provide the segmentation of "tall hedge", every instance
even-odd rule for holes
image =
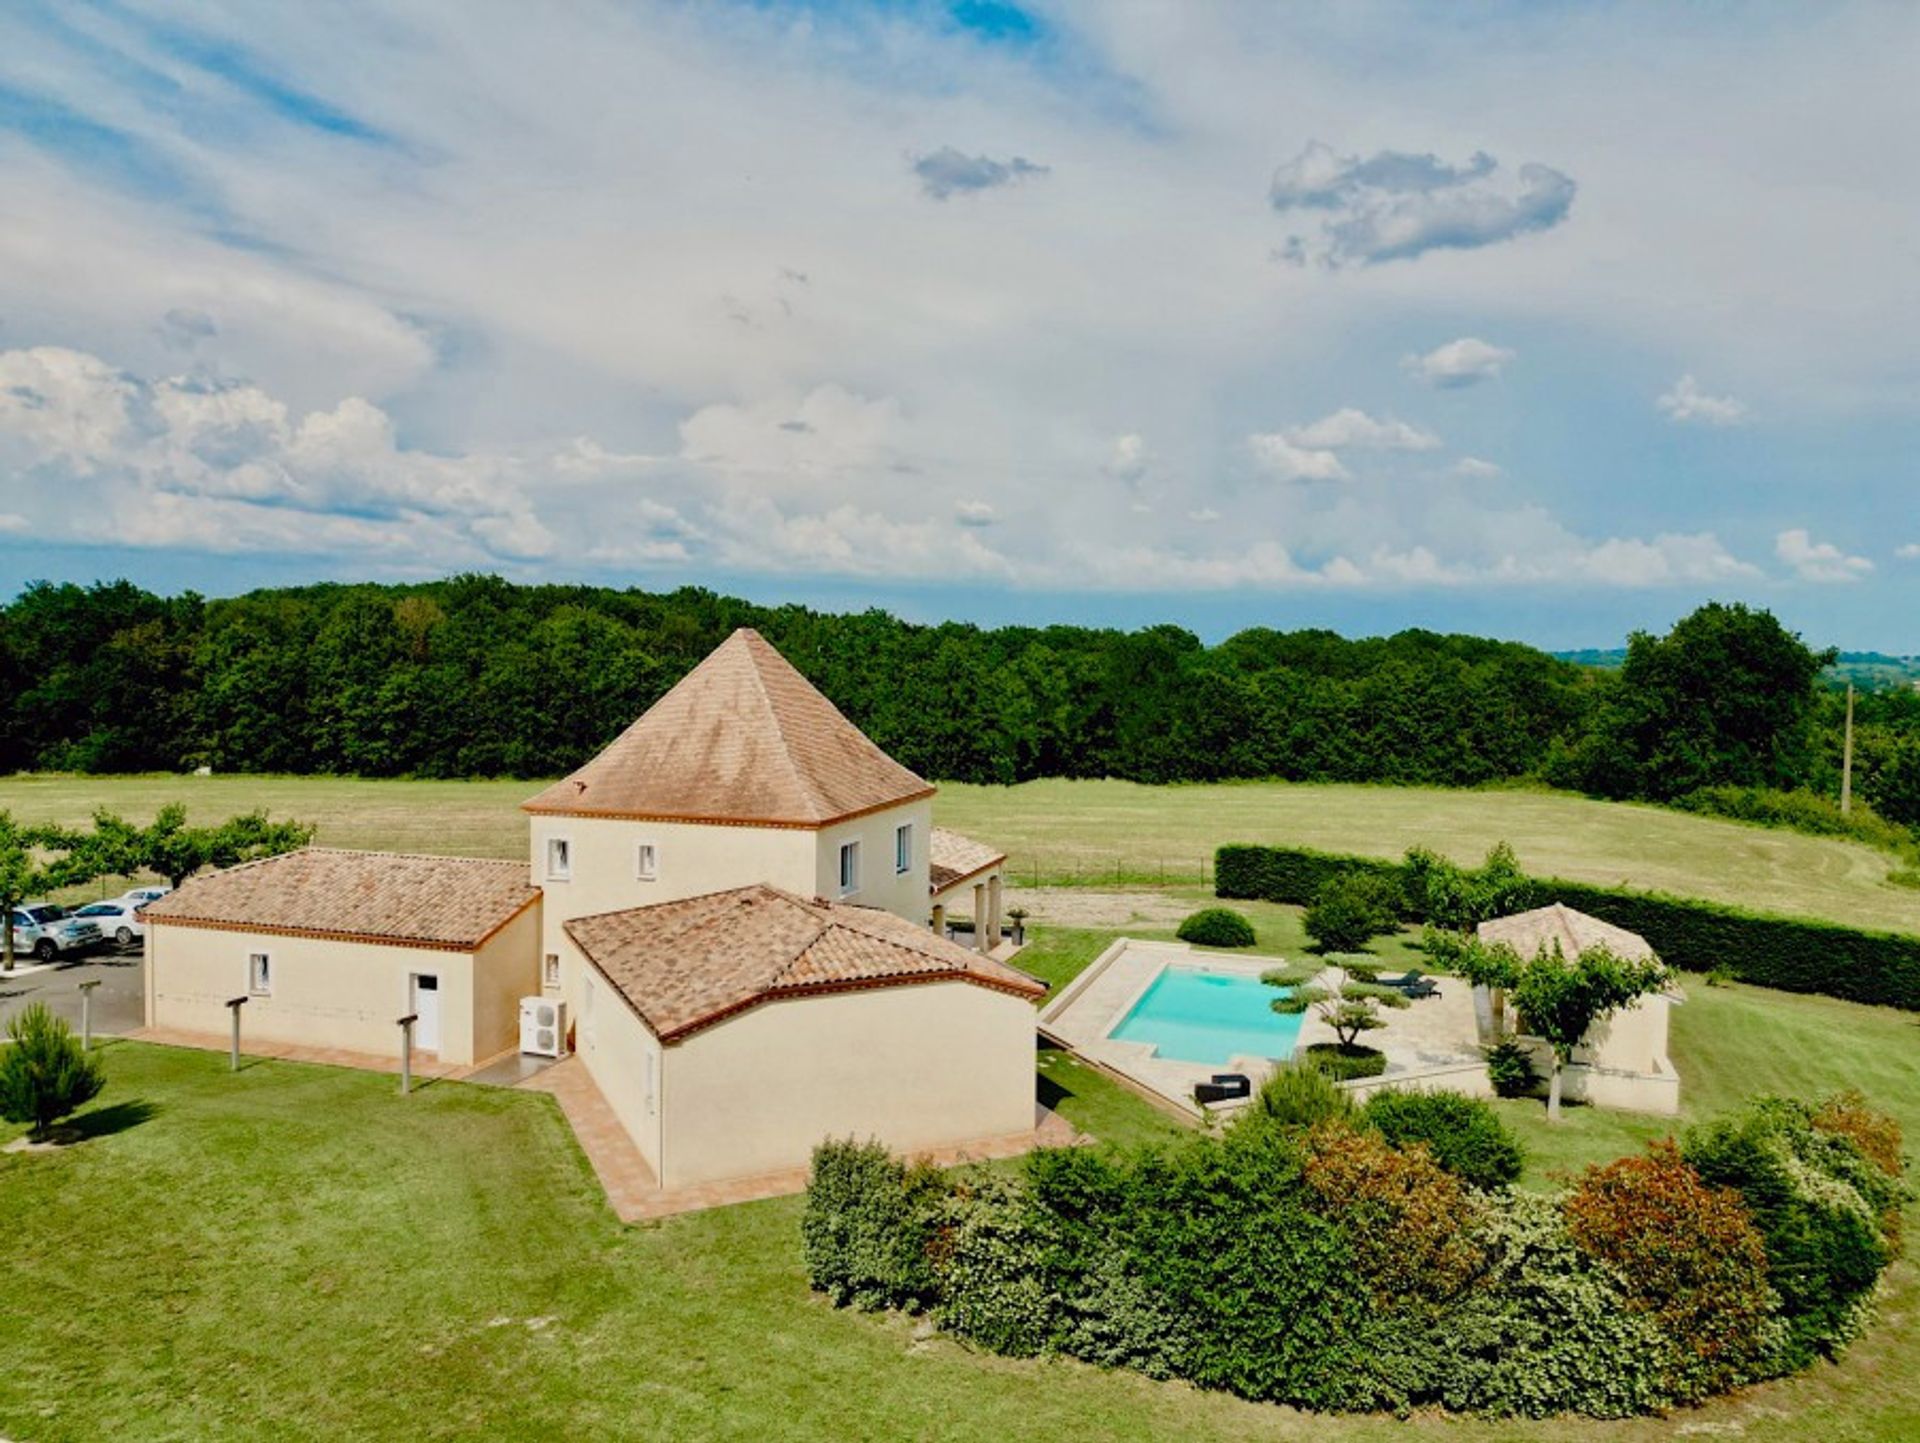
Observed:
[[[1711,902],[1550,878],[1538,880],[1536,906],[1558,901],[1644,936],[1663,960],[1676,967],[1701,973],[1724,967],[1738,980],[1787,991],[1828,995],[1852,1001],[1920,1010],[1920,937],[1855,929],[1827,922],[1765,915]],[[1221,897],[1308,905],[1330,878],[1355,872],[1376,873],[1404,881],[1405,867],[1392,861],[1293,848],[1227,844],[1216,852],[1216,892]],[[1410,899],[1405,913],[1409,920],[1422,920]]]

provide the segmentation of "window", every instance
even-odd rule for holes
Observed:
[[[654,842],[639,842],[636,847],[636,879],[643,881],[652,881],[658,878],[658,848]]]
[[[839,848],[839,889],[842,896],[857,892],[859,885],[859,841],[844,842]]]
[[[248,990],[250,995],[266,996],[271,994],[271,967],[269,954],[251,953],[248,960]]]
[[[902,824],[896,827],[895,838],[895,862],[896,874],[908,873],[912,865],[912,824]]]
[[[547,862],[547,876],[549,880],[562,881],[569,880],[571,873],[571,856],[570,839],[563,837],[553,837],[548,839],[546,848]]]
[[[550,988],[560,986],[560,959],[558,954],[549,953],[544,956],[543,967],[543,985]]]

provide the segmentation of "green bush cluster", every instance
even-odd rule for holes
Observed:
[[[1737,980],[1787,991],[1822,994],[1865,1003],[1920,1010],[1920,937],[1855,929],[1820,921],[1762,915],[1717,903],[1554,879],[1535,879],[1531,903],[1559,901],[1644,936],[1664,961],[1677,969],[1704,972],[1724,964]],[[1308,905],[1327,882],[1344,872],[1398,879],[1406,892],[1406,874],[1402,864],[1295,848],[1231,845],[1218,848],[1216,890],[1220,896]],[[1421,910],[1409,899],[1405,918],[1424,921]]]
[[[104,1088],[105,1076],[97,1061],[86,1054],[66,1022],[43,1003],[32,1002],[7,1022],[7,1046],[0,1048],[0,1117],[10,1122],[30,1124],[30,1137],[43,1141],[52,1134],[55,1124],[92,1100]]]
[[[1521,1143],[1486,1102],[1449,1091],[1410,1092],[1388,1089],[1367,1099],[1360,1117],[1398,1148],[1424,1142],[1438,1165],[1468,1184],[1488,1191],[1506,1187],[1521,1175],[1526,1157]]]
[[[1359,1044],[1315,1043],[1304,1048],[1302,1055],[1306,1063],[1336,1081],[1357,1080],[1381,1075],[1386,1071],[1387,1059],[1378,1049]]]
[[[937,1169],[901,1163],[880,1143],[845,1140],[822,1142],[813,1152],[811,1178],[801,1225],[803,1256],[812,1283],[839,1305],[851,1304],[864,1310],[895,1308],[917,1310],[934,1298],[936,1285],[928,1254],[947,1185]]]
[[[1540,1079],[1529,1049],[1515,1041],[1509,1039],[1483,1049],[1490,1082],[1496,1094],[1503,1098],[1521,1097],[1531,1092],[1539,1085]]]
[[[1856,801],[1850,810],[1843,812],[1835,799],[1810,791],[1721,785],[1700,788],[1674,799],[1669,805],[1684,811],[1816,835],[1849,837],[1886,850],[1910,854],[1916,841],[1912,830],[1881,817],[1863,802]]]
[[[1855,1138],[1817,1125],[1818,1110],[1798,1100],[1762,1097],[1738,1115],[1689,1130],[1682,1145],[1685,1158],[1709,1184],[1734,1190],[1744,1198],[1762,1231],[1770,1277],[1788,1333],[1782,1362],[1796,1368],[1819,1356],[1830,1356],[1860,1331],[1880,1274],[1898,1250],[1899,1209],[1910,1195],[1899,1166],[1872,1161]]]
[[[1176,931],[1177,938],[1195,945],[1223,948],[1252,947],[1256,941],[1255,929],[1245,915],[1228,908],[1216,907],[1201,910],[1190,915],[1181,922]]]
[[[1405,904],[1404,890],[1397,879],[1364,872],[1355,872],[1333,877],[1319,889],[1303,918],[1303,928],[1321,953],[1348,953],[1362,951],[1374,938],[1395,931]]]
[[[1469,1187],[1459,1147],[1483,1175],[1507,1174],[1476,1107],[1391,1097],[1356,1114],[1311,1072],[1293,1068],[1223,1135],[1196,1134],[1140,1151],[1041,1150],[1015,1174],[978,1168],[933,1180],[852,1143],[822,1148],[806,1212],[808,1269],[815,1285],[841,1301],[929,1308],[939,1326],[989,1351],[1018,1356],[1061,1355],[1316,1410],[1405,1412],[1431,1406],[1494,1416],[1644,1414],[1793,1367],[1857,1331],[1870,1290],[1891,1253],[1887,1232],[1904,1192],[1895,1126],[1851,1097],[1816,1108],[1770,1101],[1689,1137],[1684,1154],[1668,1143],[1588,1173],[1559,1198]]]

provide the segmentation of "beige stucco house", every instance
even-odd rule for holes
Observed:
[[[1027,1131],[1035,1125],[1034,1003],[1045,987],[999,958],[1002,853],[931,825],[933,786],[887,756],[753,630],[737,631],[593,761],[528,801],[530,864],[312,849],[195,879],[148,909],[147,1025],[210,1033],[226,1027],[226,1000],[245,992],[247,1036],[377,1053],[394,1051],[396,1016],[418,1014],[418,1045],[455,1064],[480,1061],[515,1048],[521,998],[537,995],[565,1003],[572,1047],[666,1188],[793,1168],[827,1135],[873,1136],[900,1148],[929,1148]],[[940,923],[957,898],[972,906],[973,947],[948,940]]]
[[[1675,985],[1665,990],[1644,996],[1595,1026],[1576,1049],[1563,1081],[1565,1097],[1605,1106],[1671,1115],[1679,1111],[1679,1080],[1667,1052],[1671,1007],[1685,998]],[[1483,942],[1507,944],[1524,959],[1555,950],[1570,960],[1589,947],[1603,946],[1624,959],[1651,959],[1655,951],[1641,935],[1557,903],[1480,923],[1476,931]],[[1533,1040],[1539,1070],[1550,1070],[1550,1052],[1543,1041]]]

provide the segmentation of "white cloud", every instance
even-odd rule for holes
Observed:
[[[1920,560],[1920,543],[1907,543],[1898,547],[1895,553],[1896,557],[1905,560]]]
[[[1701,391],[1693,375],[1689,373],[1682,376],[1669,391],[1661,395],[1657,401],[1658,409],[1676,423],[1698,422],[1715,426],[1729,426],[1739,424],[1748,418],[1748,407],[1732,396],[1712,396]]]
[[[1497,346],[1473,337],[1461,337],[1424,354],[1409,355],[1403,358],[1403,367],[1419,380],[1431,386],[1446,389],[1467,387],[1498,376],[1505,365],[1516,356],[1513,350]]]
[[[1373,417],[1360,409],[1343,408],[1307,425],[1289,429],[1286,438],[1297,446],[1325,450],[1358,449],[1421,451],[1436,449],[1442,444],[1438,436],[1399,420]]]
[[[1497,179],[1498,163],[1486,152],[1477,152],[1462,166],[1449,165],[1434,155],[1382,150],[1369,157],[1339,154],[1317,140],[1275,171],[1268,193],[1273,210],[1285,214],[1300,212],[1320,218],[1313,234],[1290,234],[1279,255],[1297,265],[1312,260],[1330,267],[1414,258],[1435,249],[1474,249],[1555,227],[1567,217],[1577,187],[1569,176],[1536,162],[1520,165],[1512,187]]]
[[[1480,480],[1497,478],[1503,474],[1502,468],[1496,464],[1474,456],[1461,456],[1447,468],[1447,474],[1461,479]]]
[[[687,460],[727,473],[743,473],[783,488],[805,478],[844,472],[885,462],[903,431],[901,408],[893,398],[869,399],[836,384],[821,385],[798,397],[778,396],[744,405],[728,403],[706,405],[680,424],[681,454]]]
[[[786,512],[767,499],[730,506],[726,516],[728,531],[718,539],[717,557],[724,563],[776,574],[817,574],[870,579],[939,577],[953,579],[1012,578],[1015,569],[1008,559],[984,545],[973,532],[930,520],[898,520],[868,509],[846,504],[820,512]]]
[[[1844,553],[1838,546],[1828,542],[1814,542],[1806,528],[1792,528],[1779,533],[1776,539],[1776,555],[1802,580],[1815,583],[1846,583],[1859,581],[1876,569],[1868,558]]]
[[[977,528],[993,525],[998,519],[997,511],[990,503],[977,500],[962,500],[955,505],[955,519],[958,524],[968,527]]]
[[[1284,433],[1255,433],[1246,439],[1256,463],[1280,481],[1337,481],[1349,479],[1351,475],[1334,452],[1326,449],[1308,449],[1297,446]]]
[[[19,513],[0,513],[0,533],[9,534],[23,534],[31,530],[31,523],[27,517]]]
[[[1211,524],[1217,522],[1221,519],[1221,513],[1210,507],[1201,507],[1188,512],[1189,519],[1195,522],[1203,524]]]

